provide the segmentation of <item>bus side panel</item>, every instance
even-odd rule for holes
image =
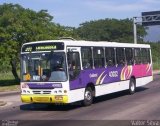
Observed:
[[[153,81],[153,77],[151,76],[147,76],[142,78],[137,78],[136,81],[136,87],[139,87],[145,85],[150,82]]]
[[[106,84],[114,82],[120,81],[120,76],[122,69],[122,67],[111,67],[109,68],[103,68],[87,70],[83,70],[81,71],[79,76],[75,80],[71,81],[70,82],[70,90],[76,90],[74,89],[84,88],[86,87],[88,83],[93,83],[95,85]]]
[[[136,78],[140,78],[148,76],[152,76],[152,69],[151,64],[145,64],[143,65],[138,65],[119,67],[113,67],[103,68],[87,70],[82,70],[79,75],[75,80],[71,81],[70,82],[70,89],[72,90],[81,88],[85,88],[88,83],[92,83],[96,85],[105,84],[121,81],[130,80],[131,76],[134,76]]]
[[[83,89],[79,92],[81,92],[83,96],[81,97],[83,100],[84,95],[83,94],[88,83],[92,83],[95,85],[96,91],[96,96],[102,95],[119,91],[129,89],[129,82],[131,77],[134,76],[136,79],[136,86],[141,86],[146,84],[152,81],[152,69],[151,64],[146,64],[142,65],[138,65],[128,66],[120,67],[122,66],[117,67],[99,68],[100,69],[82,70],[79,75],[76,80],[70,81],[70,89],[72,93],[73,91],[78,89],[78,90]],[[73,94],[78,95],[79,95],[78,93],[76,94],[76,90],[75,93]]]

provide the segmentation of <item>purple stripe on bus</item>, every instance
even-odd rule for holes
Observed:
[[[58,88],[62,88],[62,84],[60,83],[27,83],[27,85],[28,85],[30,89],[51,89]]]
[[[80,88],[84,88],[88,85],[86,84],[93,83],[95,85],[107,84],[120,81],[128,80],[133,76],[137,78],[147,76],[151,76],[152,74],[152,69],[151,64],[147,64],[143,65],[139,65],[127,66],[111,67],[95,69],[89,70],[85,70],[81,71],[79,75],[75,80],[71,81],[70,82],[70,88],[71,90]]]

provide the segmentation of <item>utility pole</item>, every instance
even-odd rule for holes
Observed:
[[[137,44],[137,27],[136,24],[137,26],[136,19],[138,17],[133,17],[133,27],[134,39],[134,44]]]

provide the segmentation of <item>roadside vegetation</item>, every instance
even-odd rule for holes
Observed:
[[[9,91],[20,91],[20,84],[18,80],[15,80],[14,76],[13,76],[12,72],[3,72],[5,73],[0,73],[0,92]]]
[[[109,41],[120,42],[133,43],[133,20],[128,18],[123,20],[113,19],[109,19],[109,18],[91,21],[85,22],[79,25],[79,27],[77,28],[65,26],[61,26],[60,24],[54,23],[54,17],[49,14],[47,10],[41,10],[37,12],[30,9],[24,9],[21,5],[15,4],[4,4],[0,6],[0,63],[0,91],[7,90],[8,86],[12,90],[19,88],[19,84],[20,58],[20,53],[21,45],[27,42],[33,41],[44,40],[57,39],[60,37],[72,37],[79,40],[79,39],[95,41]],[[144,42],[142,38],[147,35],[145,26],[138,25],[137,28],[138,34],[138,43],[145,43],[150,44],[152,48],[153,64],[153,69],[159,69],[160,63],[160,43]]]

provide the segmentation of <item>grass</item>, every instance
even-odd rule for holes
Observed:
[[[20,82],[15,80],[14,79],[14,78],[11,72],[6,72],[8,73],[0,73],[0,92],[9,91],[19,91],[20,89]]]
[[[153,62],[153,70],[160,70],[160,63],[159,62],[155,62],[154,64]]]
[[[14,80],[14,77],[12,73],[10,72],[5,72],[1,73],[0,71],[0,81],[3,80]]]
[[[0,92],[13,91],[20,91],[20,86],[18,85],[8,85],[10,86],[5,86],[1,87],[0,85]]]

